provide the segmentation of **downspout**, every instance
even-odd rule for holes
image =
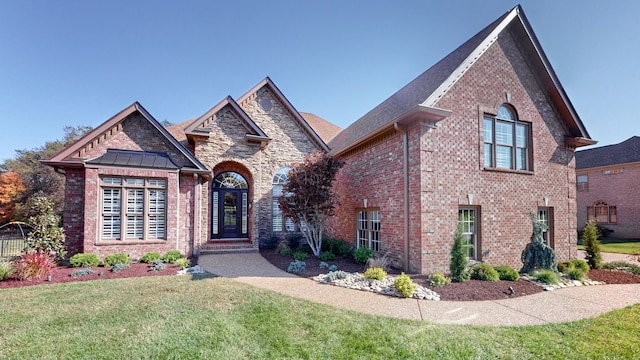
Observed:
[[[177,203],[176,210],[176,250],[180,251],[179,247],[180,241],[180,208],[181,204],[180,193],[180,182],[181,174],[179,170],[177,173],[177,180],[176,199]]]
[[[199,255],[198,246],[195,244],[199,244],[199,238],[198,234],[200,233],[200,221],[201,223],[200,214],[200,183],[198,178],[198,174],[194,174],[194,194],[193,198],[194,204],[193,203],[194,211],[194,216],[193,235],[192,255],[194,255],[193,253],[198,252],[198,257]]]
[[[409,246],[409,177],[408,171],[409,167],[408,132],[404,129],[396,122],[394,125],[394,129],[402,134],[403,140],[403,182],[404,220],[404,253],[405,258],[404,267],[404,272],[409,272],[409,257],[410,253]]]

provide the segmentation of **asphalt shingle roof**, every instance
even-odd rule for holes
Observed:
[[[630,163],[636,162],[640,162],[640,137],[634,136],[618,144],[611,145],[578,151],[575,153],[576,163],[576,169],[583,169],[606,166]]]

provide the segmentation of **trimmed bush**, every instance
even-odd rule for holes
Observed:
[[[319,267],[324,268],[328,268],[329,266],[326,262],[322,261],[319,265]]]
[[[283,241],[278,244],[277,249],[276,251],[283,256],[288,256],[292,254],[293,253],[291,249],[287,244],[287,243]]]
[[[181,258],[184,258],[184,255],[177,250],[173,249],[174,250],[169,250],[162,258],[163,262],[166,263],[173,263],[177,260]]]
[[[138,260],[143,263],[148,263],[150,264],[157,260],[159,260],[163,257],[157,252],[149,252],[145,254]]]
[[[490,265],[485,263],[479,263],[475,265],[470,269],[470,275],[471,279],[479,280],[484,281],[499,281],[500,279],[498,272]]]
[[[150,271],[159,271],[165,269],[165,264],[162,259],[157,259],[152,262],[152,266],[150,267]]]
[[[110,254],[105,257],[104,262],[105,266],[113,266],[117,264],[129,264],[131,263],[131,259],[127,254],[123,253],[118,253],[114,254]]]
[[[303,261],[296,260],[292,262],[291,262],[287,269],[287,272],[297,274],[303,271],[306,267],[306,263]]]
[[[93,253],[79,253],[72,256],[69,261],[72,267],[92,267],[100,265],[101,261],[97,255]]]
[[[550,285],[559,283],[558,277],[556,273],[550,270],[539,270],[533,274],[533,276],[536,280]]]
[[[4,261],[0,261],[0,281],[10,278],[13,274],[15,270],[13,266],[10,262]]]
[[[293,256],[294,260],[301,261],[302,261],[306,260],[309,256],[307,252],[301,251],[299,250],[295,252],[294,251]]]
[[[582,237],[582,242],[585,247],[585,258],[590,268],[594,269],[598,269],[602,267],[602,261],[601,248],[600,243],[598,239],[600,235],[596,225],[593,221],[589,221],[585,227]]]
[[[373,252],[373,250],[369,248],[362,246],[355,249],[353,255],[355,262],[359,264],[365,264],[370,257],[371,259]]]
[[[349,256],[350,250],[350,246],[346,245],[345,241],[341,239],[325,238],[322,243],[322,251],[327,251],[332,253],[338,256],[345,257]]]
[[[117,273],[123,270],[131,267],[130,264],[120,263],[114,263],[110,271],[116,273]]]
[[[429,276],[429,281],[432,286],[437,287],[441,287],[447,285],[451,283],[451,279],[445,276],[444,274],[440,273],[434,273]]]
[[[364,273],[364,277],[371,280],[373,279],[377,280],[381,280],[380,281],[385,279],[387,275],[386,271],[385,270],[379,267],[375,267],[377,268],[371,268],[367,269]]]
[[[494,268],[497,273],[498,273],[499,277],[500,280],[511,281],[517,281],[520,277],[519,273],[514,269],[508,266],[498,266],[494,267]]]
[[[278,246],[280,242],[280,238],[279,237],[274,235],[265,240],[260,241],[260,247],[264,249],[274,249]]]
[[[572,268],[568,270],[567,275],[573,280],[582,280],[586,277],[586,273],[581,269],[577,268]]]
[[[469,275],[466,269],[468,262],[467,255],[464,250],[463,244],[464,242],[464,238],[462,234],[462,229],[460,225],[459,225],[456,230],[454,238],[454,242],[451,251],[450,256],[450,274],[453,281],[458,282],[463,282],[469,279]]]
[[[322,252],[319,257],[321,260],[326,261],[331,261],[335,260],[336,256],[336,255],[331,252],[327,252],[329,251],[325,252]]]
[[[338,270],[334,270],[327,274],[327,280],[330,282],[342,279],[345,279],[348,275],[346,272]]]
[[[576,269],[578,269],[582,271],[586,274],[590,269],[589,265],[588,264],[585,260],[579,259],[573,259],[568,262]]]
[[[299,234],[289,234],[286,239],[288,246],[292,249],[296,249],[300,246],[303,239],[303,238],[304,237]]]
[[[337,264],[336,266],[335,264],[330,266],[329,266],[328,270],[331,272],[334,272],[338,270]]]
[[[183,257],[183,258],[178,259],[173,263],[177,266],[181,268],[186,268],[190,266],[190,260],[186,258]]]
[[[403,272],[394,280],[394,285],[396,289],[402,296],[407,297],[411,297],[416,288],[416,284],[412,281],[410,277]]]
[[[14,266],[15,270],[14,275],[18,280],[27,281],[38,279],[45,275],[52,267],[51,258],[43,253],[38,252],[34,253],[28,253],[21,256],[16,262]]]
[[[77,269],[72,272],[70,276],[73,277],[79,277],[86,276],[90,275],[94,273],[94,270],[90,268],[84,268],[82,269]]]

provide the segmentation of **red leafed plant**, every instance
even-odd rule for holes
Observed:
[[[51,258],[47,255],[41,252],[36,252],[32,253],[27,253],[22,255],[15,263],[15,272],[14,276],[19,280],[28,281],[39,279],[48,273],[52,266]]]

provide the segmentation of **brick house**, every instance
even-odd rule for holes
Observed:
[[[326,142],[342,129],[312,114],[299,113],[270,79],[266,78],[237,100],[227,97],[202,116],[164,129],[139,103],[134,103],[46,162],[66,176],[65,200],[63,219],[70,253],[91,252],[101,255],[124,251],[136,258],[149,251],[165,252],[175,248],[186,254],[218,247],[249,250],[258,248],[259,240],[297,230],[291,221],[283,218],[276,204],[289,166],[315,151],[329,151]]]
[[[521,8],[516,6],[344,130],[329,143],[332,154],[345,160],[346,164],[339,174],[336,186],[342,203],[331,223],[335,236],[355,240],[359,246],[368,246],[389,254],[406,271],[426,273],[448,271],[449,255],[457,223],[463,227],[469,258],[495,265],[504,264],[521,268],[520,254],[530,239],[532,229],[529,212],[536,212],[540,220],[550,225],[545,238],[561,260],[576,258],[575,148],[593,143],[556,76]]]
[[[533,211],[550,226],[545,238],[562,260],[576,257],[575,148],[593,143],[552,69],[520,6],[512,9],[344,130],[310,114],[298,113],[268,77],[237,100],[228,97],[198,118],[163,129],[137,102],[46,162],[63,172],[67,178],[64,220],[68,241],[79,251],[102,254],[124,251],[137,257],[148,250],[166,251],[174,248],[188,254],[215,246],[257,248],[259,240],[297,230],[292,222],[283,218],[277,204],[289,166],[313,151],[327,151],[346,162],[334,185],[341,202],[335,216],[329,220],[328,234],[390,255],[397,265],[413,272],[429,273],[448,269],[450,247],[457,224],[462,224],[470,259],[520,268],[520,255],[532,232],[528,212]]]
[[[595,221],[603,227],[613,231],[612,236],[623,238],[640,238],[640,200],[636,190],[640,176],[640,137],[634,136],[618,144],[588,149],[576,152],[577,213],[578,229],[582,229],[588,220]]]

